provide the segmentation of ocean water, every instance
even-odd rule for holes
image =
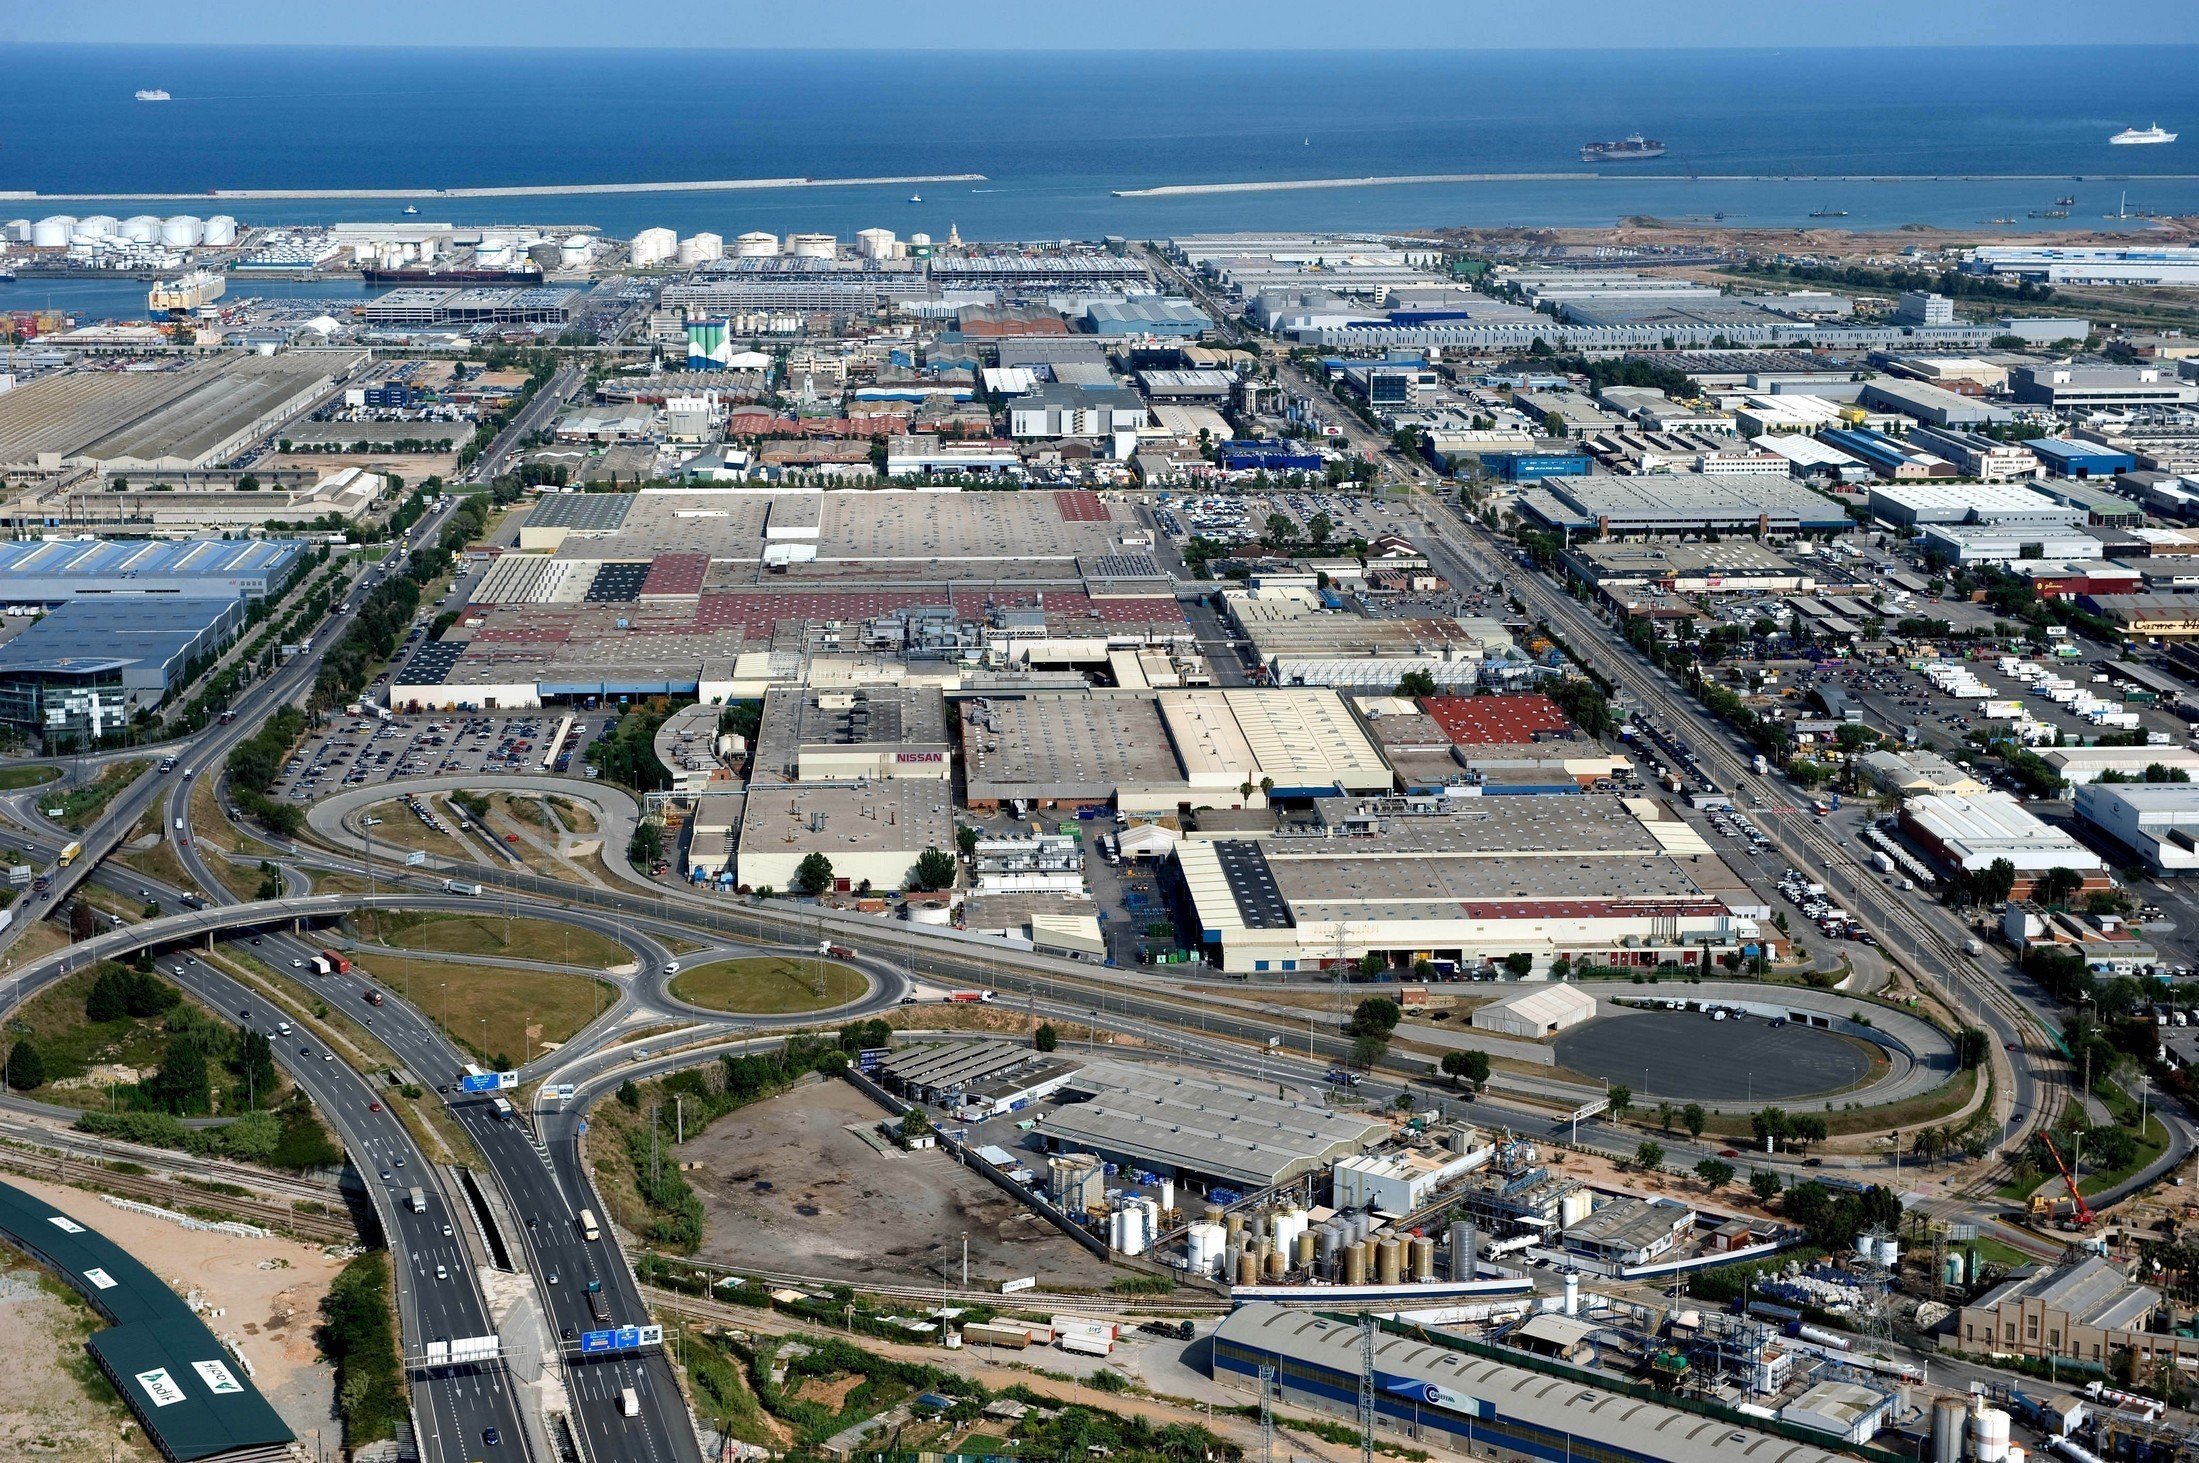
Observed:
[[[0,218],[59,212],[229,212],[249,224],[395,217],[401,201],[208,200],[213,188],[417,188],[422,220],[693,230],[852,231],[869,225],[987,239],[1163,235],[1190,230],[1607,224],[1632,213],[1763,226],[1803,225],[1812,209],[1846,209],[1845,226],[1970,225],[2005,214],[2021,228],[2059,227],[2024,215],[2073,193],[2071,225],[2095,224],[2119,207],[2199,215],[2199,48],[2158,47],[1482,53],[1000,54],[0,46],[0,191],[171,194],[165,203],[0,199]],[[1528,180],[1135,198],[1110,190],[1160,185],[1450,173],[1580,172],[1579,145],[1637,130],[1666,141],[1670,154],[1609,179]],[[432,188],[744,178],[886,176],[982,172],[978,183],[486,199],[435,198]],[[2111,132],[2156,121],[2184,137],[2161,147],[2109,148]],[[1821,182],[1832,174],[1902,175],[1896,182]],[[136,88],[170,90],[170,104],[135,103]]]

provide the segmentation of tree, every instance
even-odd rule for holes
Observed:
[[[205,1054],[191,1034],[176,1035],[169,1040],[159,1067],[144,1088],[146,1095],[158,1109],[180,1116],[203,1113],[211,1107],[211,1083]]]
[[[70,911],[70,930],[73,939],[80,942],[91,939],[96,932],[97,919],[95,910],[84,901],[78,900],[72,904]]]
[[[2014,889],[2016,871],[2011,861],[2005,858],[1995,858],[1982,870],[1970,875],[1971,890],[1979,902],[1987,904],[1999,904],[2007,901]]]
[[[957,876],[957,865],[954,857],[935,846],[929,846],[918,858],[911,875],[910,886],[918,891],[936,891],[952,888]]]
[[[127,1000],[127,972],[111,965],[100,969],[87,996],[85,1011],[87,1022],[99,1023],[122,1019],[128,1015]]]
[[[980,838],[978,828],[964,823],[956,828],[956,842],[959,853],[965,858],[974,858]]]
[[[1736,1171],[1732,1164],[1716,1158],[1706,1158],[1695,1164],[1694,1171],[1708,1190],[1721,1189],[1734,1178]]]
[[[640,1102],[640,1093],[638,1087],[631,1079],[626,1079],[618,1088],[616,1097],[620,1104],[630,1110],[638,1110]]]
[[[1441,1060],[1441,1070],[1456,1082],[1471,1082],[1474,1091],[1484,1087],[1489,1080],[1491,1068],[1489,1055],[1484,1051],[1471,1050],[1447,1052]]]
[[[1345,1027],[1346,1033],[1355,1036],[1371,1033],[1387,1038],[1394,1032],[1402,1016],[1402,1009],[1396,1001],[1384,996],[1368,997],[1359,1002]]]
[[[47,1078],[46,1065],[41,1050],[29,1036],[17,1039],[9,1051],[5,1065],[5,1077],[6,1085],[19,1091],[27,1091],[43,1085]]]
[[[653,820],[644,820],[637,825],[630,839],[628,850],[629,861],[636,864],[652,864],[662,857],[664,846],[663,828]]]
[[[1783,1186],[1780,1178],[1776,1173],[1765,1170],[1754,1170],[1750,1175],[1749,1186],[1756,1198],[1762,1203],[1767,1204],[1778,1195]]]
[[[1415,669],[1406,672],[1399,678],[1393,694],[1404,699],[1436,696],[1438,688],[1431,673],[1424,669]]]
[[[829,858],[820,852],[811,852],[799,862],[792,880],[792,888],[798,893],[814,897],[829,891],[834,887],[833,867]]]
[[[2083,876],[2073,869],[2056,866],[2039,875],[2036,882],[2037,896],[2043,904],[2064,904],[2082,888]]]
[[[1333,533],[1333,520],[1326,512],[1317,512],[1308,520],[1307,531],[1311,542],[1317,547],[1326,546]]]
[[[904,1144],[912,1143],[933,1133],[934,1126],[928,1116],[919,1108],[912,1107],[903,1114],[897,1129],[899,1139]]]
[[[1675,1105],[1669,1101],[1659,1101],[1656,1111],[1659,1130],[1667,1133],[1671,1131],[1676,1111]]]
[[[1545,412],[1543,419],[1543,428],[1545,436],[1551,438],[1565,438],[1568,431],[1565,417],[1558,410],[1552,409]]]
[[[1351,1050],[1351,1065],[1362,1070],[1371,1070],[1386,1056],[1389,1043],[1387,1036],[1371,1032],[1354,1037]]]
[[[1517,978],[1524,978],[1533,972],[1533,956],[1528,952],[1514,952],[1505,957],[1503,964],[1507,972]]]
[[[1707,1123],[1707,1112],[1700,1103],[1690,1102],[1682,1109],[1681,1120],[1691,1137],[1699,1139]]]
[[[1665,1151],[1662,1146],[1652,1141],[1645,1140],[1638,1145],[1634,1157],[1634,1161],[1637,1167],[1644,1171],[1655,1171],[1661,1169],[1665,1158]]]
[[[1623,1121],[1632,1106],[1633,1096],[1631,1089],[1623,1085],[1612,1085],[1607,1088],[1607,1101],[1609,1114],[1614,1121]]]
[[[1264,542],[1272,548],[1287,548],[1294,540],[1294,523],[1288,516],[1278,511],[1269,514],[1265,522]]]
[[[1034,1034],[1034,1047],[1039,1052],[1053,1052],[1058,1048],[1059,1042],[1058,1032],[1051,1023],[1040,1023]]]
[[[1965,1026],[1956,1035],[1954,1046],[1960,1066],[1966,1070],[1977,1068],[1985,1062],[1990,1048],[1990,1039],[1985,1031],[1978,1028]]]

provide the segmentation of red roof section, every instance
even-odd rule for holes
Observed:
[[[641,598],[692,596],[700,593],[710,561],[708,554],[661,554],[654,558],[639,592]]]
[[[1567,734],[1571,727],[1561,709],[1548,697],[1534,692],[1464,697],[1446,696],[1420,698],[1420,707],[1436,720],[1455,745],[1522,744],[1533,741],[1538,734]]]
[[[1094,491],[1087,490],[1058,490],[1053,495],[1064,522],[1104,522],[1109,520],[1110,515],[1105,505]]]

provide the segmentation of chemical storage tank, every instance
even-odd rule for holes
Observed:
[[[76,236],[97,238],[120,237],[121,221],[111,215],[97,214],[80,218],[75,231]]]
[[[1402,1246],[1395,1236],[1385,1236],[1376,1245],[1376,1274],[1377,1282],[1384,1285],[1395,1285],[1401,1282],[1402,1274]]]
[[[787,251],[792,257],[832,259],[837,254],[837,241],[834,235],[815,233],[790,234],[787,239]]]
[[[1901,1252],[1899,1243],[1897,1239],[1888,1236],[1879,1238],[1874,1241],[1874,1259],[1876,1263],[1889,1269],[1898,1268]]]
[[[1434,1280],[1434,1240],[1425,1236],[1414,1236],[1410,1242],[1410,1269],[1413,1280],[1424,1283]]]
[[[1876,1248],[1873,1237],[1867,1234],[1858,1234],[1854,1241],[1854,1251],[1856,1258],[1866,1263],[1876,1262]]]
[[[1245,1230],[1245,1216],[1241,1213],[1229,1213],[1223,1222],[1232,1246],[1242,1243]]]
[[[1586,1219],[1592,1210],[1593,1204],[1592,1196],[1587,1191],[1576,1191],[1565,1196],[1561,1201],[1559,1215],[1561,1229],[1569,1229]]]
[[[541,242],[530,246],[526,252],[529,260],[540,268],[546,271],[558,267],[562,258],[562,251],[559,245],[548,242]]]
[[[1365,1286],[1367,1279],[1367,1251],[1359,1245],[1351,1245],[1342,1250],[1342,1283],[1348,1286]]]
[[[202,218],[191,215],[170,216],[164,221],[161,232],[161,243],[177,247],[189,247],[198,245],[203,241],[204,225]]]
[[[1288,1267],[1285,1255],[1280,1249],[1270,1251],[1266,1257],[1264,1265],[1264,1279],[1271,1284],[1280,1284],[1286,1277]]]
[[[163,222],[160,217],[151,215],[138,215],[122,221],[119,228],[121,237],[137,243],[153,243],[159,240]]]
[[[65,248],[76,230],[77,218],[69,215],[52,215],[37,220],[32,226],[29,242],[35,247],[46,248]]]
[[[1944,1396],[1935,1400],[1933,1405],[1930,1447],[1931,1463],[1961,1463],[1967,1425],[1967,1407],[1961,1397]]]
[[[2010,1433],[2010,1417],[2007,1412],[1986,1405],[1982,1396],[1977,1396],[1969,1417],[1970,1454],[1976,1463],[2004,1463],[2009,1451]]]
[[[669,229],[659,227],[642,230],[629,242],[629,259],[636,267],[660,263],[673,259],[677,246],[677,236]]]
[[[735,241],[733,255],[737,258],[753,258],[776,257],[780,252],[780,241],[775,234],[758,231],[751,231],[739,235]]]
[[[1308,1230],[1299,1232],[1294,1243],[1294,1267],[1303,1272],[1309,1272],[1314,1268],[1316,1257],[1316,1241],[1313,1231]]]
[[[202,235],[203,243],[209,246],[230,246],[236,242],[240,227],[234,217],[226,215],[216,215],[206,218]]]
[[[1226,1249],[1226,1236],[1220,1225],[1202,1222],[1187,1226],[1186,1235],[1188,1266],[1194,1273],[1210,1277],[1216,1274],[1222,1257]]]
[[[1946,1285],[1953,1287],[1959,1287],[1965,1284],[1965,1253],[1958,1250],[1949,1252],[1945,1257],[1943,1269],[1943,1280]]]
[[[1450,1278],[1455,1281],[1470,1281],[1476,1278],[1475,1257],[1478,1236],[1474,1222],[1470,1220],[1453,1221],[1450,1227]]]
[[[1240,1252],[1235,1283],[1244,1286],[1257,1285],[1259,1281],[1260,1263],[1258,1256],[1250,1249]]]

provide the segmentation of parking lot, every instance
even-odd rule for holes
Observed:
[[[582,750],[613,718],[609,712],[579,712],[556,759],[545,769],[544,759],[565,713],[555,707],[540,710],[456,715],[411,715],[382,719],[369,715],[343,718],[303,744],[284,766],[272,794],[302,804],[336,793],[402,779],[445,776],[494,777],[564,772],[584,776]]]
[[[1207,493],[1192,495],[1159,494],[1152,512],[1156,527],[1180,545],[1197,536],[1225,543],[1262,538],[1270,515],[1279,513],[1293,523],[1293,533],[1302,539],[1310,538],[1310,525],[1314,517],[1326,514],[1331,524],[1329,538],[1340,555],[1354,538],[1371,541],[1385,533],[1401,531],[1411,518],[1368,496],[1307,490],[1298,492]]]

